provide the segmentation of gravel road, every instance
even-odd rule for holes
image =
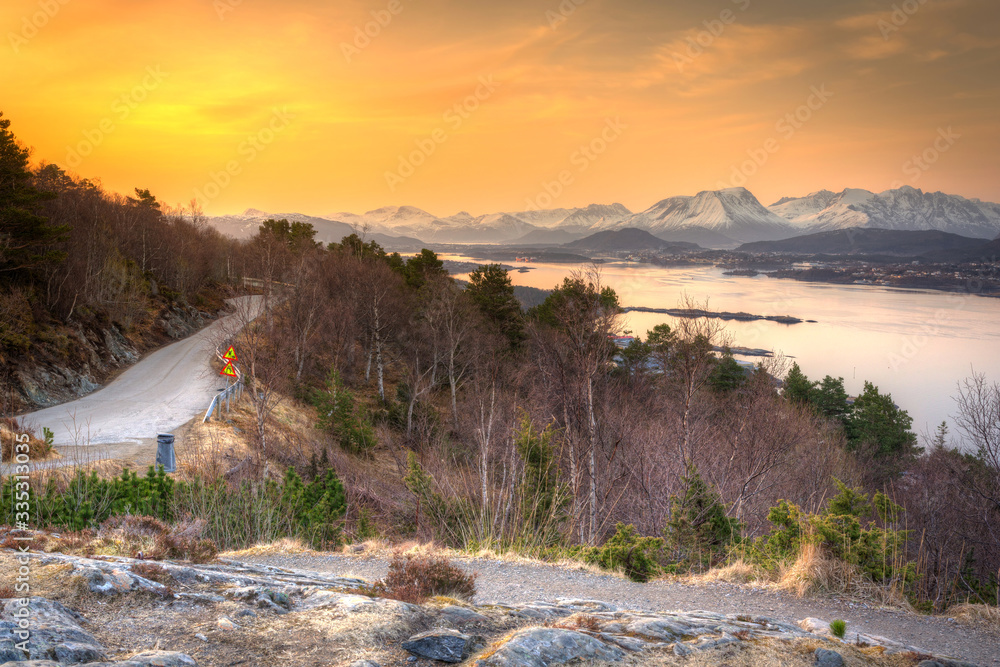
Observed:
[[[685,611],[706,610],[721,613],[740,613],[764,615],[792,623],[810,616],[826,620],[845,619],[849,637],[852,630],[882,636],[936,653],[974,662],[983,667],[1000,665],[1000,630],[968,625],[940,616],[926,616],[853,602],[825,599],[802,599],[769,590],[729,584],[690,585],[659,581],[641,584],[611,576],[541,564],[517,564],[485,559],[460,559],[459,563],[467,570],[478,572],[476,603],[506,602],[511,603],[552,600],[560,597],[598,599],[625,609],[651,611]],[[376,557],[332,555],[295,554],[240,556],[243,561],[280,567],[361,577],[370,581],[385,576],[388,568],[386,559]]]
[[[230,315],[222,318],[191,336],[156,350],[125,371],[105,387],[80,399],[27,414],[22,417],[26,423],[37,428],[48,427],[53,431],[56,447],[103,445],[145,442],[155,439],[156,433],[172,431],[206,411],[214,395],[225,386],[225,380],[209,366],[221,334],[234,325],[236,316]],[[259,297],[241,297],[233,300],[245,307],[257,308]]]

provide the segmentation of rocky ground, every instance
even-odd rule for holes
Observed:
[[[970,663],[932,655],[946,653],[935,645],[921,650],[893,638],[870,635],[848,622],[847,642],[832,638],[826,621],[805,617],[794,623],[779,617],[788,611],[767,615],[747,609],[738,612],[641,610],[641,605],[624,606],[597,598],[599,577],[584,572],[543,582],[540,596],[531,588],[512,588],[531,566],[494,562],[495,570],[480,569],[480,592],[472,604],[438,597],[420,606],[358,594],[361,579],[337,572],[352,569],[334,558],[314,556],[308,570],[229,561],[200,565],[106,557],[87,558],[57,554],[37,554],[27,567],[32,596],[29,605],[10,597],[0,602],[0,665],[87,665],[91,667],[166,667],[258,665],[337,665],[359,667],[460,663],[480,667],[536,667],[561,664],[674,665],[687,667],[773,665],[838,667],[842,665],[956,667]],[[20,567],[12,551],[0,554],[0,586],[3,595],[13,596]],[[586,582],[573,575],[594,577],[585,599],[572,596]],[[498,576],[511,593],[502,600],[493,578]],[[999,644],[984,644],[977,655],[992,656]],[[23,620],[32,635],[25,645],[18,634]],[[714,593],[706,594],[702,608],[712,608]]]
[[[471,558],[458,561],[466,570],[479,572],[475,602],[482,604],[498,602],[525,602],[563,597],[582,597],[598,599],[622,608],[649,611],[678,609],[688,611],[706,609],[729,614],[757,614],[777,618],[789,624],[808,617],[846,620],[849,633],[859,632],[890,637],[908,644],[963,658],[982,665],[1000,665],[1000,633],[993,629],[966,625],[946,616],[928,616],[850,599],[802,599],[771,589],[723,583],[693,585],[666,581],[636,583],[612,575],[535,563],[513,563]],[[289,554],[249,555],[245,559],[261,564],[354,576],[371,580],[385,576],[389,563],[380,555]]]

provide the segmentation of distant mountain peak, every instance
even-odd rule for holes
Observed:
[[[927,193],[908,184],[876,194],[865,189],[848,188],[833,196],[827,191],[822,191],[799,198],[786,197],[769,207],[771,211],[792,223],[803,233],[858,227],[897,230],[937,230],[974,238],[993,238],[1000,230],[1000,205],[982,202],[939,192]]]

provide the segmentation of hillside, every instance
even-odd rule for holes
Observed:
[[[635,228],[626,228],[602,231],[572,242],[564,244],[566,248],[596,252],[655,250],[691,251],[701,249],[697,244],[681,242],[669,242],[652,235],[647,231]]]
[[[865,255],[870,254],[915,257],[948,251],[966,252],[983,246],[982,239],[970,238],[936,230],[916,231],[862,228],[848,229],[820,232],[778,241],[763,241],[743,244],[737,249],[742,252],[759,253],[780,253],[846,255]]]

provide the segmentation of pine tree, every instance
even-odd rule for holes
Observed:
[[[21,145],[10,130],[10,120],[4,118],[0,111],[0,275],[5,275],[9,278],[27,278],[40,267],[62,261],[67,254],[54,246],[66,237],[70,227],[49,225],[47,219],[37,213],[39,205],[44,201],[54,198],[55,194],[39,191],[33,184],[33,175],[29,167],[29,149]]]

